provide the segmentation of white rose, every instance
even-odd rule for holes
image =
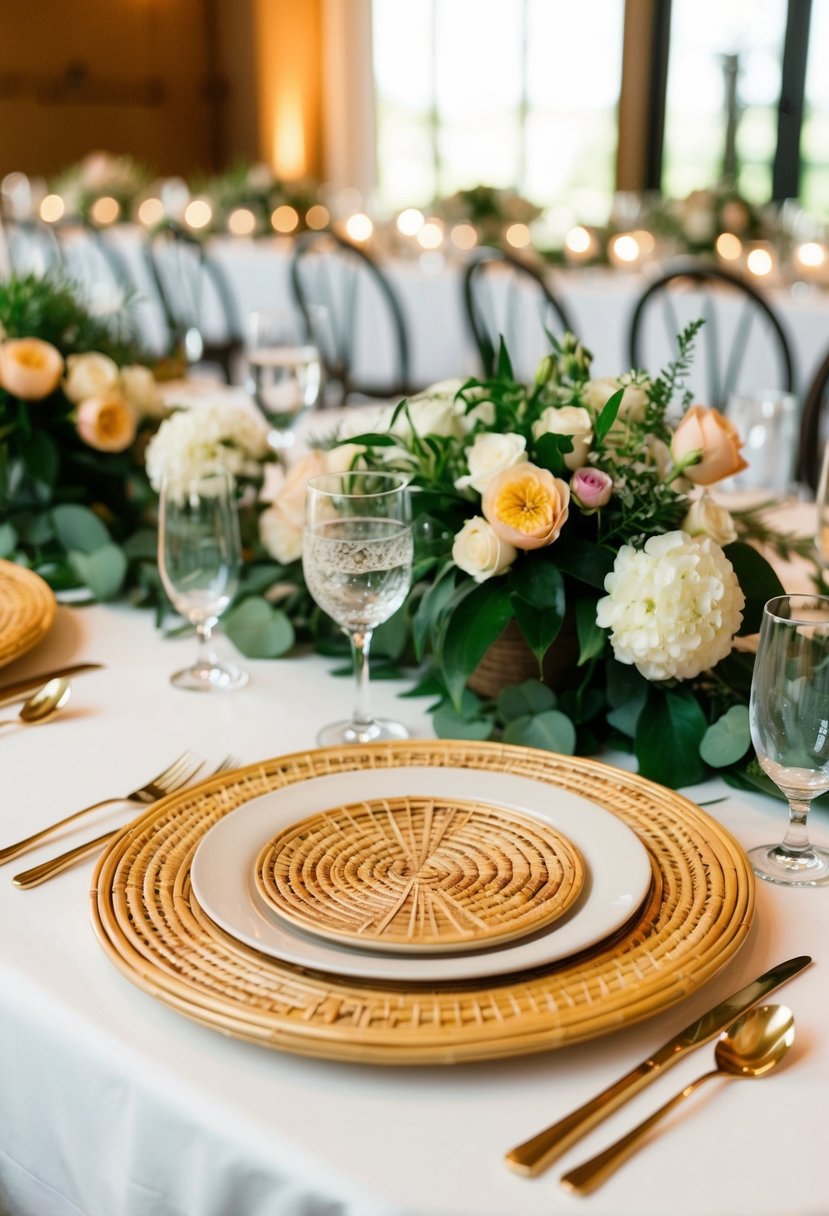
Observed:
[[[120,384],[123,395],[138,415],[150,418],[160,418],[166,416],[167,410],[164,404],[156,381],[150,369],[142,365],[129,365],[122,368],[120,374]]]
[[[87,398],[101,396],[117,388],[119,379],[119,369],[113,360],[104,354],[96,352],[68,356],[66,363],[67,373],[64,382],[64,390],[67,397],[75,404],[79,404]]]
[[[499,473],[526,459],[525,453],[526,441],[523,436],[513,433],[500,434],[493,432],[486,432],[477,435],[467,454],[469,474],[461,477],[455,481],[455,487],[460,490],[470,487],[481,495],[492,478]]]
[[[173,469],[183,482],[201,473],[205,468],[218,464],[226,468],[235,477],[256,478],[262,475],[261,462],[268,452],[267,429],[264,423],[247,409],[236,404],[217,402],[205,402],[186,409],[177,410],[163,422],[145,450],[145,464],[148,478],[157,491],[164,473]]]
[[[724,546],[737,540],[737,532],[733,517],[726,508],[718,504],[706,493],[693,502],[682,524],[682,530],[693,536],[705,535],[720,546]]]
[[[461,570],[472,576],[475,582],[481,583],[492,577],[503,573],[514,561],[517,553],[516,549],[508,542],[500,540],[490,525],[484,518],[476,516],[468,520],[455,536],[452,552],[453,561]]]
[[[533,426],[533,433],[536,439],[548,433],[570,436],[573,442],[572,451],[564,454],[564,461],[567,468],[574,470],[585,465],[593,436],[592,419],[588,410],[577,406],[556,407],[552,406],[547,408]]]
[[[637,422],[643,420],[647,403],[647,385],[624,384],[611,376],[588,381],[583,390],[582,396],[587,406],[597,413],[601,411],[607,402],[620,388],[624,389],[617,416],[616,422]]]
[[[261,513],[259,520],[259,532],[262,543],[269,554],[283,565],[298,560],[302,550],[302,528],[297,526],[291,520],[287,519],[278,505],[273,505]]]
[[[731,565],[720,547],[708,538],[696,539],[681,530],[649,538],[642,551],[627,545],[621,547],[604,585],[609,594],[597,602],[597,625],[611,631],[611,643],[617,661],[634,665],[647,680],[689,679],[712,667],[729,654],[742,619],[744,595]]]
[[[408,418],[406,411],[401,410],[390,433],[404,439],[410,438],[412,427],[418,436],[429,434],[445,437],[450,436],[460,437],[462,433],[461,421],[456,413],[454,397],[464,381],[457,379],[453,379],[440,382],[408,400]]]

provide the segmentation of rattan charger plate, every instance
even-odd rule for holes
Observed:
[[[161,800],[113,840],[97,864],[90,893],[93,927],[109,957],[135,985],[196,1021],[231,1035],[298,1054],[384,1064],[443,1064],[524,1054],[585,1040],[644,1019],[688,996],[721,970],[747,937],[754,911],[754,878],[742,849],[716,821],[675,792],[598,762],[497,744],[444,741],[418,741],[319,750],[277,758],[225,774]],[[464,767],[484,771],[507,771],[578,793],[613,812],[636,832],[650,853],[654,870],[652,894],[629,926],[592,950],[551,967],[482,984],[432,986],[361,983],[308,972],[262,955],[225,935],[201,910],[190,889],[190,863],[201,838],[222,817],[256,796],[318,775],[397,766]]]
[[[54,594],[44,580],[34,572],[9,561],[0,560],[0,667],[23,655],[40,641],[52,625],[56,614],[56,602]]]
[[[481,949],[535,932],[563,916],[578,898],[584,882],[584,865],[574,845],[550,824],[489,805],[460,799],[409,796],[366,800],[318,812],[286,828],[264,846],[255,861],[254,876],[259,895],[273,910],[304,930],[329,939],[395,952]]]

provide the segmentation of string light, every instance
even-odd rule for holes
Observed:
[[[95,200],[90,209],[90,217],[95,224],[102,226],[114,223],[119,217],[121,210],[120,205],[116,199],[110,196],[102,196]]]
[[[424,223],[417,235],[417,240],[421,247],[427,250],[435,250],[439,248],[443,242],[444,233],[442,224],[438,221],[433,219]]]
[[[240,207],[231,212],[227,221],[227,228],[233,235],[242,236],[249,236],[253,234],[256,228],[256,217],[253,211],[248,208]]]
[[[39,213],[42,220],[47,223],[54,223],[60,220],[64,216],[66,209],[65,203],[61,196],[57,194],[48,194],[43,199],[40,205]]]
[[[307,210],[305,222],[308,228],[314,230],[320,230],[325,228],[330,222],[330,214],[327,208],[320,204],[314,204]]]
[[[370,218],[365,214],[361,212],[357,212],[349,217],[345,225],[346,232],[350,239],[356,242],[366,242],[372,235],[374,226]]]
[[[406,208],[397,216],[396,225],[400,233],[405,236],[416,236],[423,226],[425,222],[425,218],[422,212],[416,208]]]
[[[816,241],[805,242],[798,246],[795,252],[795,256],[796,260],[801,266],[812,269],[816,269],[822,267],[827,259],[826,249]]]
[[[576,226],[569,231],[565,239],[565,247],[571,254],[582,255],[588,254],[591,250],[593,242],[591,235],[585,227],[581,226]]]
[[[505,234],[506,241],[512,246],[516,248],[524,248],[530,245],[532,238],[530,230],[526,224],[520,223],[514,223],[507,228]]]
[[[640,246],[635,236],[631,233],[617,235],[611,243],[610,250],[618,261],[625,264],[634,264],[640,256]]]
[[[213,217],[213,211],[209,202],[204,199],[194,199],[186,205],[184,212],[184,221],[193,229],[203,229],[209,225]]]
[[[477,232],[473,225],[464,222],[454,226],[450,232],[450,238],[453,244],[458,248],[462,250],[468,250],[473,248],[477,245],[478,237]]]
[[[275,231],[281,234],[287,234],[294,231],[298,227],[299,221],[299,215],[296,209],[292,206],[288,204],[283,204],[275,208],[271,216],[271,224]]]
[[[715,244],[716,252],[723,260],[730,261],[735,261],[739,259],[742,253],[742,243],[738,237],[734,234],[729,232],[724,232],[718,236]]]
[[[153,227],[164,219],[165,213],[164,203],[158,198],[153,197],[145,199],[140,205],[137,214],[139,221],[146,227]]]
[[[771,273],[773,266],[773,260],[770,253],[766,249],[756,248],[750,251],[747,258],[746,264],[749,271],[757,277],[764,277]]]

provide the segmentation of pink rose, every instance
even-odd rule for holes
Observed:
[[[704,407],[698,404],[690,407],[674,433],[671,445],[671,453],[675,462],[682,467],[683,475],[694,484],[709,485],[735,474],[748,467],[740,452],[742,441],[735,427],[716,409]],[[696,463],[685,463],[697,452],[702,458]]]
[[[575,471],[571,480],[570,487],[573,498],[585,513],[592,512],[606,505],[611,497],[613,485],[612,479],[609,474],[601,470],[583,466]]]

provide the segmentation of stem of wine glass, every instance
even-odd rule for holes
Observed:
[[[373,718],[370,708],[369,685],[369,656],[372,633],[371,629],[348,633],[351,644],[355,679],[355,699],[351,725],[358,734],[373,724]]]
[[[203,669],[208,669],[218,665],[218,660],[211,643],[213,626],[216,620],[210,619],[196,624],[197,644],[197,661],[196,666]]]
[[[810,845],[807,828],[807,818],[810,807],[810,800],[788,797],[789,819],[787,830],[781,845],[781,849],[788,853],[801,854],[810,850]]]

